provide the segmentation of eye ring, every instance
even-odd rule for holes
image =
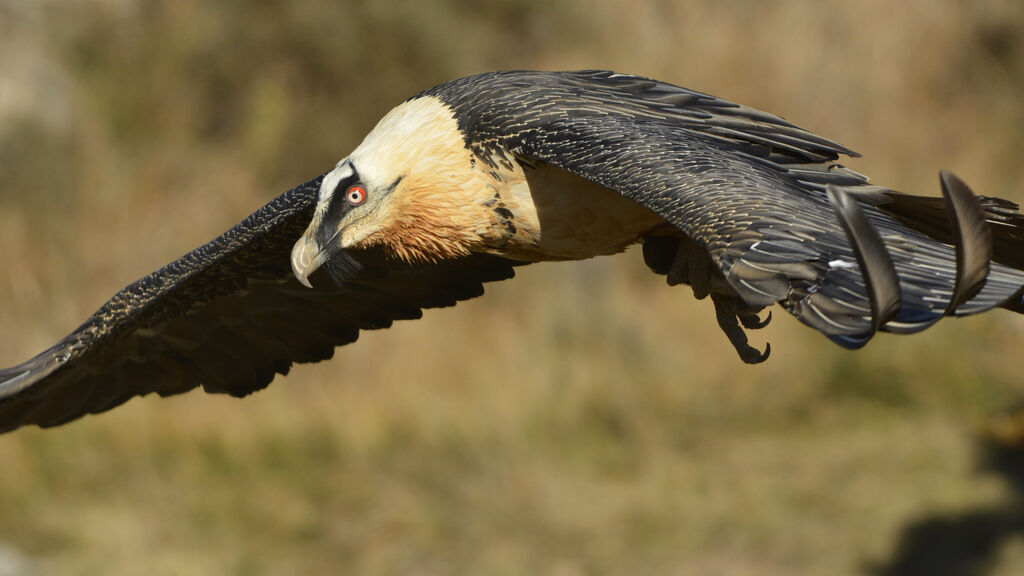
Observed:
[[[349,188],[345,193],[345,197],[349,204],[353,206],[357,206],[363,204],[366,200],[368,195],[366,189],[362,186],[356,185]]]

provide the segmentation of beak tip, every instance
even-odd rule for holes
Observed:
[[[292,251],[291,258],[291,265],[293,274],[298,281],[307,288],[314,288],[307,278],[322,264],[322,257],[318,246],[305,235],[295,245]]]
[[[295,274],[296,279],[304,286],[307,288],[313,288],[312,284],[309,281],[304,275],[299,274]]]

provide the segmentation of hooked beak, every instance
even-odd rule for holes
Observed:
[[[308,229],[294,246],[291,253],[291,264],[294,275],[298,281],[308,288],[313,287],[307,278],[328,260],[329,254],[326,248],[322,249]]]

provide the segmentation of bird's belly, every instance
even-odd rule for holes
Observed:
[[[613,191],[563,170],[547,165],[521,171],[522,177],[509,179],[499,193],[500,205],[494,209],[504,220],[501,227],[503,239],[494,251],[510,257],[531,261],[580,259],[620,252],[654,229],[668,226],[665,220],[649,209]]]

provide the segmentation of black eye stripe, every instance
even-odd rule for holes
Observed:
[[[331,195],[325,214],[325,222],[334,217],[334,222],[337,222],[351,207],[346,199],[347,193],[347,189],[353,185],[359,183],[360,179],[358,173],[353,165],[351,174],[339,181]]]
[[[351,174],[340,180],[333,190],[324,213],[322,222],[317,233],[317,240],[321,247],[325,246],[337,231],[340,222],[352,208],[347,199],[347,189],[361,181],[355,167],[351,166],[352,170]]]
[[[351,170],[351,174],[339,181],[334,190],[332,196],[336,197],[339,193],[343,195],[348,188],[353,185],[359,183],[360,178],[358,173],[354,166],[350,166]]]

